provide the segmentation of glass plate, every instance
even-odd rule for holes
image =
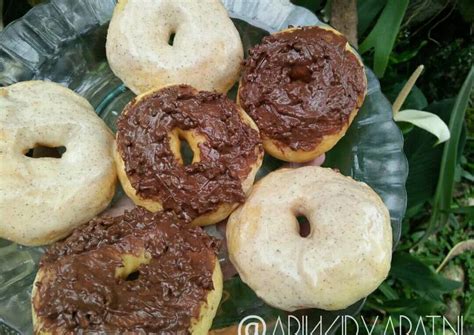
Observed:
[[[115,0],[53,0],[48,3],[36,6],[22,18],[9,25],[0,34],[0,87],[20,81],[35,79],[51,80],[69,87],[89,100],[99,114],[114,131],[115,121],[125,104],[134,96],[110,70],[105,57],[105,42],[108,23],[115,5]],[[390,211],[394,245],[399,241],[402,220],[406,207],[406,196],[405,183],[408,171],[407,161],[403,151],[403,137],[392,119],[391,106],[380,90],[379,82],[370,69],[366,68],[368,80],[368,94],[362,107],[346,135],[328,154],[324,165],[337,168],[343,173],[371,185],[382,198]],[[32,332],[30,298],[32,284],[43,249],[23,247],[0,239],[0,322],[0,333],[20,333],[27,334]],[[257,43],[268,33],[280,30],[292,25],[323,25],[310,11],[284,0],[222,0],[241,35],[245,50]],[[250,314],[255,314],[271,320],[283,313],[264,304],[239,278],[235,277],[225,283],[225,293],[213,326],[219,328],[233,324]],[[344,311],[328,312],[313,310],[303,312],[316,323],[322,314],[325,328],[329,328],[333,320],[339,315],[346,314],[353,315],[360,311],[364,301],[360,301]],[[258,178],[281,166],[282,162],[266,156]],[[235,87],[228,95],[235,97]]]

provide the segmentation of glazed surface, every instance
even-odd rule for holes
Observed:
[[[392,234],[388,210],[378,195],[368,186],[327,168],[308,166],[295,169],[282,169],[272,172],[257,183],[245,204],[232,213],[228,221],[226,235],[230,258],[242,278],[261,298],[274,307],[288,311],[309,308],[317,308],[327,310],[341,310],[372,293],[388,275],[392,251]],[[309,229],[303,238],[297,219],[301,215],[309,221]]]
[[[167,87],[130,103],[119,118],[117,124],[117,148],[125,164],[125,171],[136,193],[142,198],[160,201],[164,209],[171,209],[185,218],[191,220],[201,215],[214,211],[222,204],[242,203],[246,197],[241,184],[252,168],[259,160],[263,150],[258,132],[248,124],[244,123],[238,107],[223,94],[206,92],[198,92],[188,85]],[[199,159],[188,165],[184,164],[172,149],[173,134],[176,130],[182,133],[191,133],[198,143],[198,152]]]
[[[203,3],[186,0],[120,0],[115,8],[108,30],[106,48],[108,63],[115,74],[136,94],[144,93],[156,87],[173,84],[188,84],[202,90],[224,92],[231,88],[239,76],[243,57],[243,48],[239,34],[220,0],[207,0]]]
[[[90,223],[75,230],[71,236],[49,248],[40,262],[41,277],[36,283],[36,293],[33,299],[33,306],[37,317],[42,320],[43,330],[66,332],[91,331],[117,332],[125,331],[150,333],[154,332],[187,333],[193,318],[199,317],[200,307],[213,287],[212,275],[216,264],[217,241],[209,236],[199,227],[190,228],[169,212],[151,213],[139,207],[114,218],[105,217],[93,219]],[[132,276],[117,276],[117,269],[125,267],[124,254],[141,259],[141,263]]]
[[[97,115],[88,101],[71,90],[55,83],[43,81],[24,81],[0,89],[0,237],[25,245],[42,245],[51,243],[69,234],[75,227],[88,221],[107,207],[115,192],[116,170],[112,154],[114,139],[111,131]],[[63,146],[64,152],[55,157],[34,155],[37,147],[55,148]],[[34,152],[31,157],[26,154],[34,148]]]
[[[257,124],[264,138],[273,139],[293,150],[311,151],[322,141],[324,136],[331,135],[338,132],[349,122],[351,113],[360,107],[366,88],[366,82],[364,69],[359,60],[349,48],[346,38],[333,31],[315,26],[311,27],[295,28],[265,37],[260,44],[251,49],[245,63],[239,90],[239,103]]]

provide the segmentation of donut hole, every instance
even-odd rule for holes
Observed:
[[[123,264],[115,269],[115,277],[120,278],[126,281],[133,281],[139,279],[140,275],[140,271],[139,270],[140,266],[145,265],[150,263],[151,259],[151,255],[143,251],[140,255],[126,254],[121,255],[122,263]]]
[[[308,65],[298,64],[296,64],[291,67],[289,74],[291,80],[294,81],[300,81],[306,83],[310,83],[312,80],[312,72]]]
[[[125,281],[133,281],[138,279],[140,275],[140,271],[138,270],[132,272],[125,277]]]
[[[191,165],[193,161],[194,157],[194,153],[189,144],[185,139],[180,138],[180,153],[182,158],[183,164],[184,165]]]
[[[305,215],[298,215],[297,214],[296,219],[298,223],[298,231],[300,236],[304,238],[308,237],[311,233],[311,227],[310,223],[308,219]]]
[[[67,150],[65,146],[56,146],[58,147],[44,145],[40,144],[38,144],[33,147],[27,150],[24,154],[26,156],[32,158],[55,158],[60,159],[66,151]]]
[[[204,138],[198,134],[193,131],[189,130],[174,129],[173,131],[169,133],[170,148],[179,163],[184,166],[190,165],[196,163],[200,161],[200,153],[199,144],[204,142]]]
[[[174,41],[176,34],[177,33],[173,31],[171,32],[170,33],[170,34],[168,38],[168,45],[172,46],[174,45]]]

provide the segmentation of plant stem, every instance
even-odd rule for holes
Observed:
[[[357,10],[357,0],[332,0],[331,7],[331,17],[330,22],[332,26],[346,36],[351,45],[357,48],[358,45],[357,40],[357,25],[358,21]]]
[[[415,71],[412,74],[402,89],[394,102],[392,107],[392,111],[394,116],[398,113],[401,107],[405,101],[416,82],[419,77],[424,69],[424,65],[419,65]]]

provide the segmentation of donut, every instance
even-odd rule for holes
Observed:
[[[120,216],[96,218],[75,230],[72,235],[50,247],[41,259],[32,294],[32,309],[35,334],[88,334],[92,333],[117,334],[121,333],[134,334],[206,334],[210,327],[222,295],[222,275],[216,255],[218,245],[217,240],[210,237],[199,227],[191,227],[183,223],[171,212],[151,213],[142,208],[136,208]]]
[[[331,28],[312,26],[300,28],[290,28],[263,38],[262,43],[249,50],[249,55],[245,62],[238,92],[238,102],[254,121],[260,129],[264,147],[266,152],[279,159],[292,162],[307,162],[331,149],[345,133],[361,106],[365,97],[367,84],[363,64],[343,35]]]
[[[287,311],[310,308],[329,310],[344,309],[372,292],[381,284],[388,274],[390,266],[392,249],[392,237],[389,213],[379,196],[368,186],[327,168],[309,166],[296,169],[283,169],[272,172],[257,183],[245,203],[231,214],[228,221],[226,234],[230,260],[236,268],[242,280],[252,288],[258,296],[272,306]],[[308,220],[309,227],[298,223],[300,218]]]
[[[111,70],[136,94],[141,94],[157,87],[173,84],[188,84],[201,90],[227,92],[238,79],[243,58],[243,46],[238,32],[227,14],[226,10],[219,0],[206,0],[204,4],[198,1],[180,0],[119,0],[113,14],[107,34],[106,53]]]
[[[86,100],[70,90],[54,83],[39,81],[27,81],[0,88],[0,237],[25,245],[33,246],[47,244],[66,236],[77,226],[86,222],[107,207],[115,192],[116,172],[113,156],[114,137],[103,121],[96,115],[92,107]],[[61,147],[66,151],[62,155],[54,149]]]
[[[162,209],[172,210],[195,225],[204,225],[217,223],[225,218],[243,201],[252,184],[263,159],[263,150],[257,127],[244,111],[222,94],[200,91],[186,85],[176,85],[162,88],[139,96],[125,107],[117,122],[116,146],[115,157],[120,181],[126,193],[135,204],[154,212]],[[181,141],[187,142],[193,153],[193,161],[186,164],[183,160],[180,150]]]

